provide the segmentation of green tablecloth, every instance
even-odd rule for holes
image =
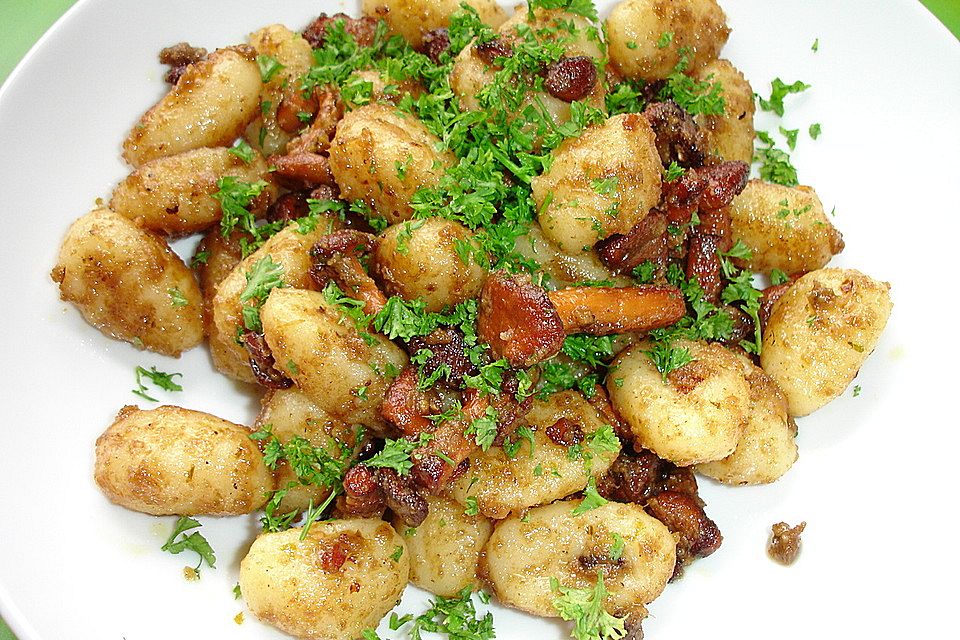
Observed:
[[[17,63],[51,24],[73,4],[75,0],[45,0],[41,3],[34,0],[3,0],[0,9],[0,24],[5,25],[5,35],[0,41],[0,82],[6,79]],[[960,0],[921,0],[953,33],[960,40]],[[0,618],[0,640],[16,640],[4,623]]]

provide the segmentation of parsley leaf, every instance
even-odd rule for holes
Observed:
[[[149,371],[138,365],[135,370],[137,388],[131,391],[146,400],[154,402],[159,401],[147,394],[148,389],[143,383],[143,378],[145,378],[158,388],[168,391],[183,391],[182,386],[172,381],[174,376],[183,376],[179,373],[167,373],[159,371],[152,365]]]
[[[201,527],[200,523],[192,518],[181,515],[176,524],[173,532],[161,548],[162,551],[166,551],[172,554],[178,554],[186,550],[192,551],[200,555],[200,563],[206,562],[209,567],[214,568],[216,560],[214,551],[202,534],[195,532],[185,536],[185,532]],[[179,540],[175,538],[184,535]]]
[[[766,111],[771,111],[782,117],[784,114],[784,98],[788,95],[802,92],[811,87],[811,85],[806,84],[799,80],[791,84],[786,84],[778,77],[773,80],[771,84],[771,94],[769,99],[759,98],[760,108]]]
[[[650,350],[646,352],[656,368],[660,372],[663,382],[666,383],[667,375],[673,371],[682,367],[693,361],[689,351],[686,347],[676,347],[667,341],[655,341],[652,345]]]
[[[252,147],[241,137],[232,147],[227,150],[227,152],[239,158],[244,162],[248,164],[253,161],[256,156],[256,153]]]
[[[483,451],[487,451],[490,447],[497,434],[498,418],[498,412],[492,406],[488,406],[484,414],[471,422],[464,431],[465,435],[473,435],[476,443]]]
[[[580,504],[571,512],[573,516],[579,516],[586,512],[602,506],[608,502],[597,492],[596,485],[596,481],[595,477],[591,475],[584,491],[584,496]]]
[[[624,620],[611,615],[604,610],[603,603],[608,593],[603,582],[603,572],[599,571],[596,585],[592,588],[582,589],[566,587],[560,584],[556,578],[551,578],[551,590],[559,594],[553,601],[553,606],[562,619],[575,622],[570,636],[578,640],[619,640],[626,635]]]
[[[377,468],[391,468],[401,475],[408,475],[413,466],[411,455],[415,450],[424,446],[432,439],[432,435],[424,432],[419,435],[419,439],[415,441],[405,438],[401,438],[394,440],[386,439],[382,450],[363,463],[366,467]]]
[[[242,316],[245,328],[258,333],[263,331],[259,311],[272,289],[284,287],[282,265],[273,261],[271,256],[267,255],[256,261],[245,275],[246,279],[246,285],[239,297],[241,303],[253,302],[242,307]]]
[[[275,75],[285,67],[277,59],[272,56],[260,54],[256,56],[256,62],[260,72],[262,82],[265,83],[269,82]]]

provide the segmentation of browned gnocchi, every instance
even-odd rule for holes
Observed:
[[[155,515],[235,515],[249,513],[263,506],[269,491],[273,489],[274,480],[247,428],[205,413],[172,406],[162,406],[150,411],[127,405],[118,414],[115,421],[97,440],[94,476],[98,486],[110,500],[129,509]]]

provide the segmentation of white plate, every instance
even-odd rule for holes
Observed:
[[[958,451],[958,421],[952,402],[958,349],[954,328],[959,198],[956,153],[960,142],[960,45],[914,0],[725,0],[733,35],[724,53],[744,71],[758,93],[768,94],[772,77],[809,82],[813,89],[788,99],[786,126],[803,130],[794,159],[803,182],[814,185],[848,242],[837,262],[890,281],[896,307],[884,338],[857,378],[859,398],[849,391],[815,416],[800,420],[800,460],[786,478],[771,486],[740,489],[702,483],[704,496],[726,539],[718,553],[695,564],[653,604],[645,628],[650,638],[942,637],[953,625],[955,605],[937,580],[958,575],[951,519],[955,509],[953,454]],[[104,338],[59,299],[48,274],[64,231],[128,172],[119,158],[120,143],[132,123],[165,89],[156,55],[160,47],[182,40],[209,48],[240,42],[249,31],[274,21],[301,29],[318,11],[344,8],[327,2],[243,0],[139,2],[81,0],[41,41],[0,92],[3,227],[0,266],[5,294],[2,385],[4,433],[0,463],[0,606],[21,640],[284,637],[248,616],[241,626],[233,621],[244,605],[232,598],[239,560],[257,531],[256,518],[203,519],[203,531],[218,553],[219,565],[192,584],[181,577],[185,559],[158,550],[174,521],[128,512],[104,500],[91,479],[94,440],[123,404],[133,403],[133,368],[139,364],[182,373],[185,392],[162,399],[245,423],[252,420],[257,402],[212,373],[202,348],[173,361]],[[769,526],[779,520],[808,522],[801,559],[790,569],[773,564],[764,553]],[[558,625],[496,608],[499,639],[562,638],[567,632]],[[812,142],[804,133],[811,122],[823,123],[821,139]],[[421,595],[410,589],[404,605],[417,608]]]

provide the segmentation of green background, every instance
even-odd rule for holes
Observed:
[[[0,4],[0,24],[4,24],[4,36],[0,41],[0,81],[4,80],[30,48],[51,24],[73,4],[75,0],[3,0]],[[960,40],[960,0],[921,0],[953,33]],[[16,640],[1,619],[0,619],[0,640]]]

